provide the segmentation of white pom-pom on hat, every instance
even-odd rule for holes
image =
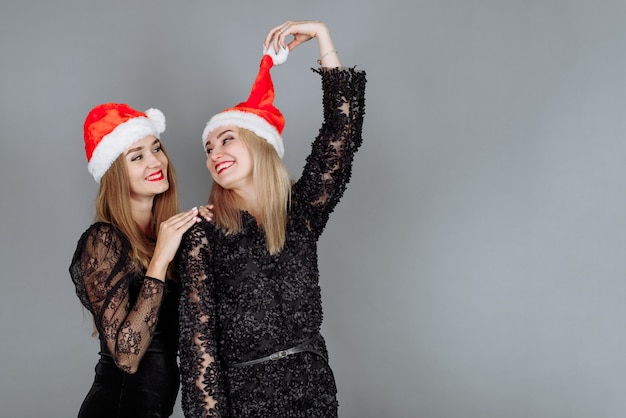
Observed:
[[[272,44],[266,49],[264,49],[263,54],[268,55],[272,58],[274,65],[279,65],[284,63],[287,59],[289,53],[289,49],[284,47],[279,44],[279,49],[277,53]]]
[[[148,118],[152,123],[157,131],[157,132],[161,133],[165,131],[166,127],[166,120],[163,112],[158,109],[150,108],[144,112]]]

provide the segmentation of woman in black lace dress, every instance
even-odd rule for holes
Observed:
[[[169,417],[172,413],[179,385],[179,372],[177,362],[177,308],[179,289],[178,281],[170,264],[178,248],[183,233],[199,220],[197,208],[177,214],[177,197],[174,172],[159,138],[165,127],[165,117],[156,109],[140,112],[124,104],[107,103],[95,107],[86,117],[84,135],[89,171],[100,185],[97,201],[97,220],[81,236],[70,266],[70,274],[81,302],[93,316],[100,343],[100,358],[96,366],[94,382],[81,407],[79,417],[97,418],[128,417]]]
[[[342,67],[327,28],[321,21],[285,22],[270,31],[265,42],[266,52],[248,100],[211,117],[201,139],[208,155],[207,167],[214,181],[209,201],[215,205],[213,223],[201,222],[185,234],[181,247],[180,351],[182,378],[182,403],[186,417],[278,418],[283,417],[337,417],[336,387],[324,340],[320,333],[322,313],[317,256],[317,243],[331,213],[342,196],[350,177],[354,154],[360,146],[364,108],[365,72]],[[286,58],[287,51],[313,38],[318,39],[321,69],[313,70],[322,77],[324,121],[299,180],[292,184],[281,159],[283,152],[282,133],[284,118],[273,105],[274,90],[268,70]],[[287,46],[287,36],[294,37]]]

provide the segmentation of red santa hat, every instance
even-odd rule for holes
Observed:
[[[254,82],[248,99],[231,108],[226,109],[212,117],[208,122],[202,134],[202,144],[206,153],[206,144],[210,133],[221,126],[235,126],[247,129],[264,139],[274,147],[281,159],[284,154],[283,140],[281,136],[285,123],[284,117],[274,105],[274,88],[270,73],[271,67],[285,62],[288,55],[288,49],[281,46],[277,53],[271,45],[264,53],[260,63],[260,69]]]
[[[160,138],[160,134],[165,131],[165,116],[159,109],[149,109],[144,112],[136,110],[126,104],[106,103],[94,107],[86,117],[84,125],[84,138],[86,155],[88,162],[88,170],[98,183],[112,164],[123,152],[127,148],[135,142],[149,135]]]

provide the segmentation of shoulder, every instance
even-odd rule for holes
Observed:
[[[109,237],[124,240],[126,239],[119,229],[114,226],[113,224],[105,222],[95,222],[87,228],[85,232],[82,235],[82,237]]]
[[[74,253],[70,267],[70,273],[74,282],[79,283],[83,282],[84,269],[87,268],[93,270],[104,263],[110,265],[127,262],[130,251],[130,245],[128,241],[120,231],[111,224],[102,222],[98,222],[93,224],[81,235]]]
[[[201,219],[201,221],[192,226],[189,230],[187,230],[183,236],[182,241],[183,245],[197,245],[201,242],[206,242],[207,238],[215,228],[215,225],[213,221],[208,221],[205,219]]]
[[[102,246],[113,247],[130,245],[122,233],[112,224],[104,222],[96,222],[88,227],[83,233],[80,238],[77,247],[85,249]]]

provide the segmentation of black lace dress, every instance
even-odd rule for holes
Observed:
[[[70,266],[70,274],[80,301],[93,315],[100,342],[100,358],[96,366],[94,382],[81,407],[79,417],[91,418],[132,417],[168,417],[172,414],[179,386],[179,371],[177,363],[177,338],[179,285],[168,280],[164,282],[144,275],[146,271],[139,271],[133,266],[131,248],[124,236],[111,225],[106,223],[96,223],[83,233],[79,241]]]
[[[364,110],[365,72],[350,69],[321,70],[323,90],[324,123],[308,157],[302,176],[293,186],[288,218],[286,243],[282,252],[274,256],[268,253],[264,234],[250,214],[243,212],[243,232],[227,236],[213,224],[205,221],[192,228],[183,238],[179,268],[182,290],[180,305],[180,348],[182,379],[182,405],[186,417],[230,417],[243,418],[318,417],[328,418],[337,416],[336,386],[332,372],[325,358],[327,354],[325,342],[319,334],[323,316],[318,272],[317,243],[331,213],[343,194],[350,177],[353,157],[362,141],[361,135]],[[279,359],[243,367],[232,367],[232,364],[254,360],[312,339],[310,347],[318,353],[302,352]]]

